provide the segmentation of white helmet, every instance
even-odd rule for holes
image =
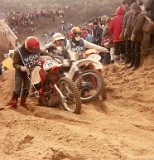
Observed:
[[[55,33],[52,38],[53,43],[54,42],[58,40],[64,40],[66,38],[60,33]]]

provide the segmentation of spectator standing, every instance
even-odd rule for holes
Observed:
[[[149,18],[154,22],[154,0],[148,0],[146,6],[145,4],[145,9],[148,13]],[[150,35],[150,45],[151,47],[154,46],[154,30]]]
[[[92,35],[88,33],[88,30],[83,28],[82,30],[81,37],[89,42],[93,43],[93,36]]]
[[[102,45],[107,48],[110,52],[111,53],[105,54],[104,61],[105,59],[105,64],[115,63],[114,62],[114,50],[112,36],[109,29],[110,25],[111,18],[108,18],[110,17],[104,15],[103,24],[104,25],[103,28],[102,41]]]
[[[127,29],[131,31],[131,55],[132,53],[131,65],[127,67],[129,68],[133,67],[132,71],[133,70],[135,70],[139,67],[140,63],[140,56],[141,48],[141,44],[143,37],[143,32],[142,30],[145,19],[144,15],[141,12],[141,10],[139,4],[135,2],[131,6],[131,10],[133,14],[133,16],[129,18],[128,27]]]
[[[120,39],[120,35],[122,31],[122,23],[124,11],[125,10],[121,7],[119,7],[116,12],[116,15],[111,19],[110,26],[110,33],[112,34],[114,46],[114,52],[115,56],[114,60],[115,62],[124,61],[125,52],[124,45],[124,41]]]
[[[93,39],[93,43],[97,45],[101,45],[102,37],[103,30],[100,24],[98,24],[98,21],[94,20],[92,22],[91,28],[92,26],[92,33]]]
[[[133,14],[130,7],[132,3],[136,2],[136,0],[132,1],[128,0],[124,0],[122,1],[122,5],[123,7],[125,12],[124,13],[122,25],[122,31],[121,36],[120,38],[124,40],[125,48],[125,64],[127,64],[131,62],[131,32],[130,34],[129,30],[126,29],[126,27],[128,24],[128,19],[133,16]]]

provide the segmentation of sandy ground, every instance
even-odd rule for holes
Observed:
[[[107,98],[102,107],[98,101],[87,104],[82,104],[82,111],[80,115],[67,112],[59,108],[50,108],[37,106],[37,100],[28,96],[28,110],[25,109],[19,106],[18,109],[14,110],[9,109],[7,105],[11,97],[13,86],[13,73],[5,72],[0,82],[0,107],[5,109],[0,111],[0,159],[3,160],[81,160],[154,160],[154,63],[154,54],[148,54],[145,58],[140,68],[133,73],[130,69],[126,69],[124,65],[110,65],[105,68],[103,74],[106,84]]]

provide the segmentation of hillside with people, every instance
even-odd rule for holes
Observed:
[[[109,5],[108,6],[109,2],[105,1],[102,1],[94,2],[90,0],[84,0],[76,1],[76,2],[71,0],[67,1],[59,0],[55,2],[54,0],[50,1],[48,0],[41,2],[43,1],[36,1],[32,3],[31,4],[31,0],[24,2],[26,1],[19,1],[21,2],[14,0],[13,1],[7,0],[1,0],[0,13],[0,17],[1,19],[5,18],[6,23],[7,23],[17,37],[18,37],[18,42],[23,43],[25,38],[29,35],[33,35],[38,37],[40,38],[42,42],[42,46],[44,43],[44,35],[47,34],[49,35],[58,30],[61,29],[62,22],[69,26],[72,25],[78,25],[80,26],[87,22],[93,17],[101,16],[105,14],[112,16],[111,15],[115,12],[111,9],[113,8],[117,9],[116,8],[118,5],[118,1],[115,2]],[[7,41],[5,44],[1,43],[0,45],[2,49],[0,54],[0,58],[1,60],[3,58],[3,54],[6,53],[9,48]],[[61,17],[59,13],[61,10],[65,14]],[[1,27],[2,32],[6,29]],[[81,10],[81,6],[85,6],[82,8]]]
[[[1,134],[0,139],[0,159],[4,160],[84,160],[153,160],[154,158],[154,69],[154,47],[150,38],[150,34],[144,32],[141,48],[140,57],[140,63],[134,63],[135,65],[130,67],[131,62],[125,63],[124,59],[116,59],[116,56],[105,63],[103,62],[102,77],[104,78],[106,94],[106,99],[101,103],[97,99],[87,103],[82,103],[81,114],[76,114],[66,111],[62,108],[48,107],[38,105],[38,99],[29,95],[26,102],[27,106],[21,106],[21,97],[17,98],[18,107],[12,107],[11,99],[15,89],[15,74],[18,71],[12,67],[5,69],[0,76],[0,130]],[[18,41],[19,44],[28,43],[24,40],[31,35],[39,38],[41,49],[50,40],[45,38],[53,38],[54,32],[60,32],[64,35],[71,30],[72,25],[77,25],[85,31],[85,25],[90,24],[96,24],[96,19],[92,21],[94,17],[102,17],[102,15],[106,15],[110,17],[115,13],[120,13],[118,20],[123,12],[120,7],[116,12],[117,7],[121,5],[121,0],[117,1],[109,5],[110,2],[101,0],[94,2],[91,0],[82,0],[78,1],[68,0],[52,0],[52,4],[48,7],[55,5],[50,11],[44,5],[50,4],[48,0],[44,0],[44,3],[40,0],[35,1],[31,4],[31,0],[27,0],[25,7],[29,8],[29,13],[34,13],[30,10],[35,6],[39,7],[39,11],[34,14],[27,14],[27,10],[17,10],[17,13],[6,16],[6,20],[0,20],[0,44],[1,56],[0,60],[4,59],[3,54],[16,47]],[[63,30],[61,26],[63,24],[61,21],[67,22],[69,29]],[[82,10],[80,9],[81,15],[86,15],[80,17],[76,12],[81,8],[81,2],[85,6]],[[20,20],[14,21],[9,20],[16,16],[20,16]],[[25,15],[32,17],[31,20],[24,19]],[[5,0],[5,4],[19,1],[13,1]],[[22,8],[25,1],[21,0],[20,3]],[[60,11],[55,15],[53,18],[53,11]],[[12,4],[10,6],[14,11],[14,5]],[[64,13],[58,7],[62,6]],[[105,22],[109,23],[108,18]],[[135,5],[135,9],[139,7]],[[132,35],[131,40],[134,41]],[[20,86],[19,82],[16,86]]]

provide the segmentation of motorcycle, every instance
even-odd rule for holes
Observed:
[[[93,51],[95,50],[91,49],[82,54],[82,59],[80,56],[80,59],[72,63],[70,70],[67,72],[65,72],[65,76],[70,79],[71,79],[75,82],[81,93],[81,99],[83,103],[90,102],[98,97],[100,101],[101,100],[102,101],[107,98],[106,97],[105,87],[104,80],[102,76],[102,70],[103,66],[101,62],[100,63],[101,56],[95,52]]]
[[[74,113],[79,114],[81,110],[81,105],[80,92],[75,83],[70,79],[66,77],[61,77],[61,75],[60,71],[63,66],[63,64],[60,64],[56,61],[55,60],[48,57],[40,59],[40,64],[38,69],[37,67],[33,70],[32,77],[32,83],[39,92],[39,96],[38,101],[39,99],[39,105],[52,106],[52,107],[57,105],[61,104],[64,109],[64,110],[69,111]],[[40,73],[39,74],[39,75],[36,74]],[[38,71],[39,69],[39,73]]]

